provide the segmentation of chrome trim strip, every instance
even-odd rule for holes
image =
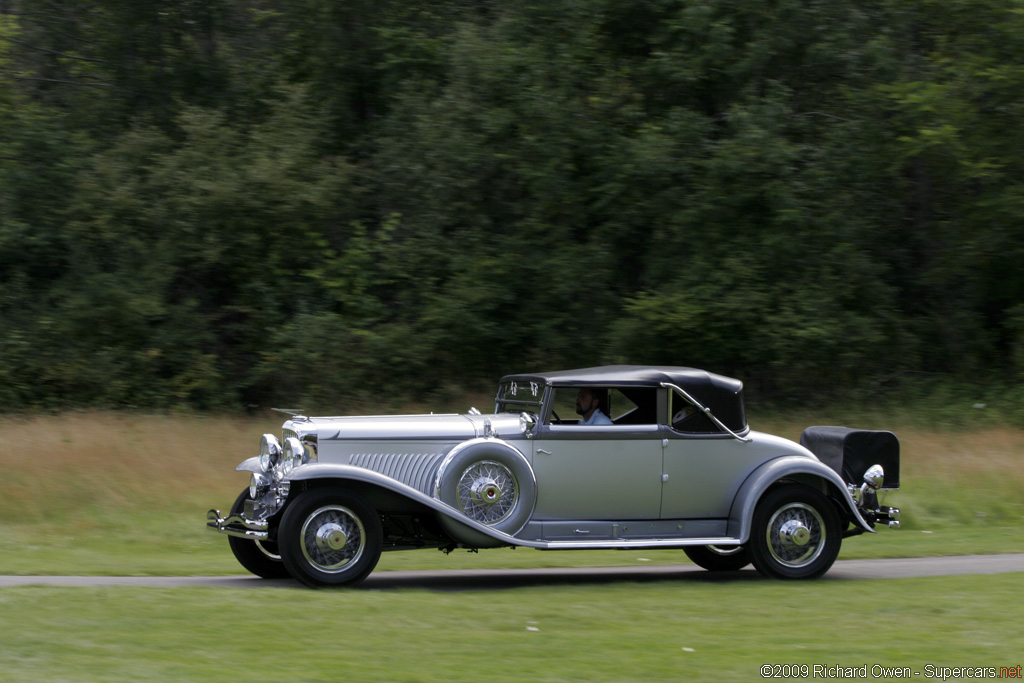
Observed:
[[[657,539],[597,540],[563,541],[542,542],[538,545],[532,546],[542,549],[556,550],[561,549],[580,549],[589,548],[593,549],[656,548],[664,548],[703,545],[739,545],[739,539],[722,537],[720,538]]]
[[[736,433],[715,417],[710,409],[698,401],[682,388],[670,382],[661,382],[660,386],[664,388],[669,388],[675,391],[699,409],[721,429],[731,435],[736,439],[745,443],[750,443],[753,439],[749,437],[743,437]]]

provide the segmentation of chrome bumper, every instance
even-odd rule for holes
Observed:
[[[207,512],[207,529],[227,535],[254,540],[268,540],[268,531],[269,525],[266,520],[254,520],[247,518],[244,514],[222,517],[219,510],[212,509]]]

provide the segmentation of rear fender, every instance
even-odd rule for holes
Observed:
[[[867,532],[875,533],[874,529],[864,520],[844,482],[833,470],[820,462],[803,456],[783,456],[766,462],[751,473],[740,488],[731,508],[728,527],[728,535],[740,538],[744,544],[749,540],[754,512],[758,502],[766,491],[775,484],[786,480],[806,484],[818,489],[826,495],[841,502],[847,518]]]

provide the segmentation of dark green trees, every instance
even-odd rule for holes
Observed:
[[[353,2],[255,0],[108,2],[2,0],[0,15],[0,407],[100,405],[235,407],[281,401],[334,406],[396,392],[394,400],[455,385],[484,386],[504,370],[628,362],[696,365],[745,378],[753,389],[797,398],[910,373],[1007,375],[1021,372],[1024,290],[1020,267],[1024,202],[1020,182],[1023,13],[1008,0],[932,2],[736,2],[589,0],[530,2]]]

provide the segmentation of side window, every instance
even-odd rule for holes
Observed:
[[[609,425],[610,421],[614,390],[604,387],[581,386],[577,387],[559,387],[555,389],[552,410],[549,420],[550,424],[562,424],[581,425],[589,414],[594,426]],[[596,408],[599,413],[595,415],[591,410]]]
[[[670,394],[671,399],[670,412],[672,427],[678,432],[698,434],[721,433],[721,429],[694,405],[672,390]]]
[[[578,388],[572,387],[559,387],[554,390],[554,394],[552,402],[552,410],[548,420],[548,424],[576,424],[579,416],[576,412],[576,401]]]
[[[657,424],[657,389],[649,387],[560,387],[555,390],[549,424],[580,424],[584,418],[577,409],[590,407],[589,397],[599,402],[598,409],[614,423],[628,425]]]
[[[612,391],[612,416],[615,424],[634,425],[653,425],[659,423],[658,414],[658,389],[651,387],[626,387]]]

